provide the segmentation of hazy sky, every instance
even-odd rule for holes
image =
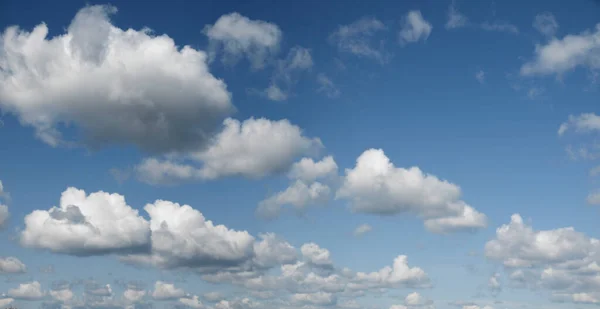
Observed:
[[[550,309],[597,308],[600,303],[600,169],[600,116],[596,114],[600,96],[600,2],[590,0],[474,1],[132,1],[3,1],[0,9],[0,307],[35,308],[378,309]]]

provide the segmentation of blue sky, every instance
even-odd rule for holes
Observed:
[[[73,0],[54,3],[39,1],[3,1],[1,11],[0,82],[0,307],[35,308],[208,308],[212,309],[331,308],[433,309],[594,308],[600,305],[600,257],[598,140],[600,116],[596,114],[600,76],[600,3],[591,0],[565,1],[325,1],[321,2],[263,1],[86,2]]]

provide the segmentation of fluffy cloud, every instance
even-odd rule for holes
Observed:
[[[298,180],[289,187],[283,191],[277,193],[260,202],[256,211],[257,215],[266,219],[273,219],[278,217],[285,205],[289,205],[293,206],[296,212],[300,214],[304,213],[308,206],[325,203],[329,199],[331,190],[328,186],[318,182],[313,182],[312,184],[308,185],[302,181]]]
[[[312,152],[322,146],[319,139],[305,137],[301,129],[287,120],[271,121],[264,118],[250,118],[242,123],[233,119],[228,119],[224,122],[225,128],[216,138],[214,143],[205,151],[192,155],[203,163],[202,174],[204,178],[211,179],[225,176],[240,175],[256,178],[287,170],[295,158],[300,155]]]
[[[356,282],[359,284],[363,284],[371,286],[373,288],[380,288],[404,286],[409,287],[422,287],[430,285],[430,281],[425,271],[418,267],[410,267],[408,264],[408,259],[406,255],[401,255],[394,259],[393,267],[387,266],[376,272],[366,273],[360,272],[356,273]]]
[[[133,288],[129,287],[123,291],[123,297],[127,302],[132,303],[136,303],[140,301],[145,297],[146,293],[146,291]]]
[[[579,34],[573,34],[565,36],[561,39],[557,38],[553,38],[545,44],[537,44],[535,48],[534,59],[524,64],[520,70],[521,75],[527,76],[540,75],[562,74],[580,67],[584,67],[593,70],[600,69],[600,25],[599,23],[593,31],[586,30]]]
[[[354,230],[354,235],[357,236],[361,236],[371,231],[372,229],[373,228],[369,225],[367,224],[363,224],[359,226]]]
[[[330,254],[329,250],[321,247],[314,243],[308,243],[301,246],[301,252],[305,260],[312,265],[319,267],[329,268],[333,267],[333,262],[331,261]]]
[[[216,225],[209,221],[198,211],[187,205],[181,205],[167,201],[158,200],[153,204],[145,205],[144,210],[150,215],[150,222],[152,249],[152,263],[160,267],[172,268],[176,267],[221,268],[239,265],[253,258],[253,253],[254,238],[245,231],[237,231],[229,229],[222,225]]]
[[[454,29],[464,27],[468,24],[468,18],[460,12],[458,10],[455,5],[454,1],[453,1],[448,10],[448,18],[446,23],[445,26],[446,29]]]
[[[298,162],[293,164],[288,174],[288,178],[300,180],[306,182],[312,182],[318,179],[324,178],[337,174],[338,167],[335,161],[332,156],[327,156],[320,160],[316,162],[311,158],[303,158]]]
[[[547,37],[553,37],[555,34],[559,26],[553,14],[549,12],[544,12],[535,16],[534,22],[533,23],[533,27],[542,34]]]
[[[45,296],[41,289],[41,284],[37,281],[32,281],[34,282],[20,284],[17,288],[11,289],[7,293],[9,297],[16,299],[31,300],[39,300]]]
[[[223,56],[222,60],[226,63],[233,64],[245,57],[249,60],[253,68],[258,69],[263,68],[267,59],[278,52],[282,36],[282,32],[277,25],[267,22],[259,20],[252,20],[235,12],[220,17],[214,24],[205,26],[204,33],[209,39],[211,51],[211,57],[214,58],[219,50],[223,50]]]
[[[600,291],[600,240],[588,237],[570,227],[547,230],[536,231],[531,227],[526,225],[518,214],[511,216],[511,223],[500,226],[496,231],[496,237],[485,244],[485,257],[502,262],[509,273],[508,277],[515,286],[536,289],[542,289],[550,291],[554,297],[561,297],[561,299],[576,302],[574,295],[588,295],[592,297],[600,297],[597,291]]]
[[[38,25],[30,33],[14,27],[7,28],[2,35],[3,44],[0,50],[0,60],[5,68],[0,73],[0,108],[17,116],[22,124],[34,127],[38,138],[53,146],[71,142],[64,141],[59,126],[75,124],[77,129],[84,133],[83,144],[96,148],[109,144],[133,144],[147,151],[164,152],[201,147],[206,143],[224,117],[233,110],[230,95],[224,82],[216,78],[210,73],[206,63],[207,54],[187,46],[179,49],[168,35],[154,36],[150,30],[119,29],[111,24],[109,16],[116,12],[116,8],[109,6],[87,6],[78,12],[64,34],[47,39],[48,29],[45,24]]]
[[[558,135],[560,136],[564,135],[567,131],[572,130],[578,133],[586,133],[594,131],[600,131],[600,117],[594,113],[584,113],[578,116],[570,115],[568,121],[561,124],[558,131]]]
[[[202,167],[197,167],[167,160],[161,161],[154,159],[147,159],[135,168],[140,179],[150,183],[163,183],[175,180],[190,179],[214,179],[229,176],[243,176],[253,178],[260,178],[272,174],[286,172],[298,156],[315,152],[323,146],[318,138],[307,138],[298,126],[292,124],[287,120],[272,121],[264,118],[251,118],[242,122],[229,118],[224,121],[224,128],[213,140],[207,149],[202,151],[192,152],[186,155],[192,161],[201,163]]]
[[[330,43],[335,44],[339,51],[353,54],[360,57],[369,58],[373,59],[381,63],[387,62],[390,56],[388,54],[382,47],[377,47],[373,46],[373,36],[378,33],[387,29],[385,25],[380,21],[374,18],[368,17],[364,17],[350,24],[339,26],[334,32],[330,34],[329,39]]]
[[[288,177],[295,181],[286,189],[275,194],[260,202],[256,211],[257,215],[266,219],[273,219],[279,216],[284,206],[291,205],[299,215],[304,213],[307,207],[313,205],[322,204],[329,200],[331,191],[329,186],[315,180],[326,178],[331,180],[337,172],[337,165],[332,156],[328,156],[317,162],[310,158],[304,158],[292,165],[288,173]]]
[[[162,281],[156,281],[154,286],[154,290],[152,293],[152,297],[156,300],[169,300],[181,298],[185,296],[184,289],[176,288],[174,284],[167,283]]]
[[[353,169],[346,169],[346,174],[342,185],[335,195],[337,199],[343,198],[350,200],[353,211],[381,215],[393,215],[406,212],[415,214],[424,219],[426,228],[433,232],[442,233],[460,230],[482,228],[486,226],[486,216],[478,212],[460,199],[461,191],[458,186],[429,174],[424,174],[417,166],[407,169],[395,167],[381,149],[369,149],[359,156]]]
[[[7,273],[22,273],[26,272],[26,267],[24,263],[23,263],[18,259],[14,257],[0,257],[0,274]]]
[[[62,193],[59,207],[53,207],[49,210],[36,210],[25,217],[25,228],[20,235],[20,241],[24,246],[45,249],[55,252],[76,255],[93,255],[115,253],[123,253],[148,249],[150,235],[148,222],[126,203],[125,198],[118,194],[110,194],[101,191],[87,195],[84,191],[71,187]]]
[[[61,196],[61,207],[54,207],[48,211],[37,210],[26,216],[24,229],[21,234],[21,243],[27,246],[44,249],[59,253],[81,256],[116,254],[124,261],[130,263],[151,265],[165,269],[186,268],[202,273],[219,272],[264,271],[282,264],[295,263],[297,258],[297,250],[292,246],[272,233],[260,234],[258,241],[246,231],[237,231],[222,225],[217,225],[204,217],[202,213],[188,205],[182,205],[168,201],[159,200],[143,207],[150,220],[138,216],[138,212],[126,204],[123,196],[100,191],[87,196],[84,191],[69,187]],[[98,296],[109,296],[113,293],[109,286],[86,285],[86,294]],[[16,270],[17,260],[2,260],[6,269]]]
[[[405,44],[415,42],[421,40],[425,41],[429,36],[432,30],[433,26],[429,22],[424,19],[420,11],[410,11],[404,18],[402,27],[399,34],[400,43]]]

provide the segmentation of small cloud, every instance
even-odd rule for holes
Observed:
[[[536,16],[533,23],[533,27],[539,32],[543,35],[549,38],[554,36],[559,26],[553,14],[549,12],[544,12],[537,15]]]
[[[317,82],[319,85],[318,92],[323,93],[328,97],[331,98],[335,98],[339,97],[340,93],[340,91],[335,85],[325,74],[321,73],[320,72],[317,76]]]
[[[370,225],[366,224],[363,224],[359,226],[354,230],[354,235],[357,237],[361,236],[367,233],[372,231],[372,227]]]
[[[446,30],[447,29],[455,29],[467,26],[468,22],[468,18],[460,12],[458,10],[455,5],[454,1],[453,1],[448,10],[448,19],[445,25]]]
[[[414,42],[421,40],[425,41],[429,36],[432,30],[433,26],[427,21],[423,17],[420,11],[414,10],[416,11],[411,11],[404,17],[403,21],[403,25],[399,34],[399,38],[402,45]]]
[[[478,82],[482,84],[485,82],[485,72],[482,70],[480,70],[476,72],[475,77]]]

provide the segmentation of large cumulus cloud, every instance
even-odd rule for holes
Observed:
[[[168,35],[154,35],[151,30],[121,29],[111,24],[109,16],[117,11],[113,6],[87,6],[78,12],[64,34],[48,38],[48,27],[43,23],[38,25],[30,32],[14,27],[7,28],[1,36],[0,55],[0,108],[17,116],[21,123],[35,128],[36,135],[48,144],[56,146],[66,142],[60,127],[73,125],[83,133],[83,144],[96,148],[108,144],[134,144],[145,150],[162,152],[200,147],[207,141],[226,115],[233,110],[226,84],[211,74],[207,65],[207,54],[186,45],[180,49]]]

